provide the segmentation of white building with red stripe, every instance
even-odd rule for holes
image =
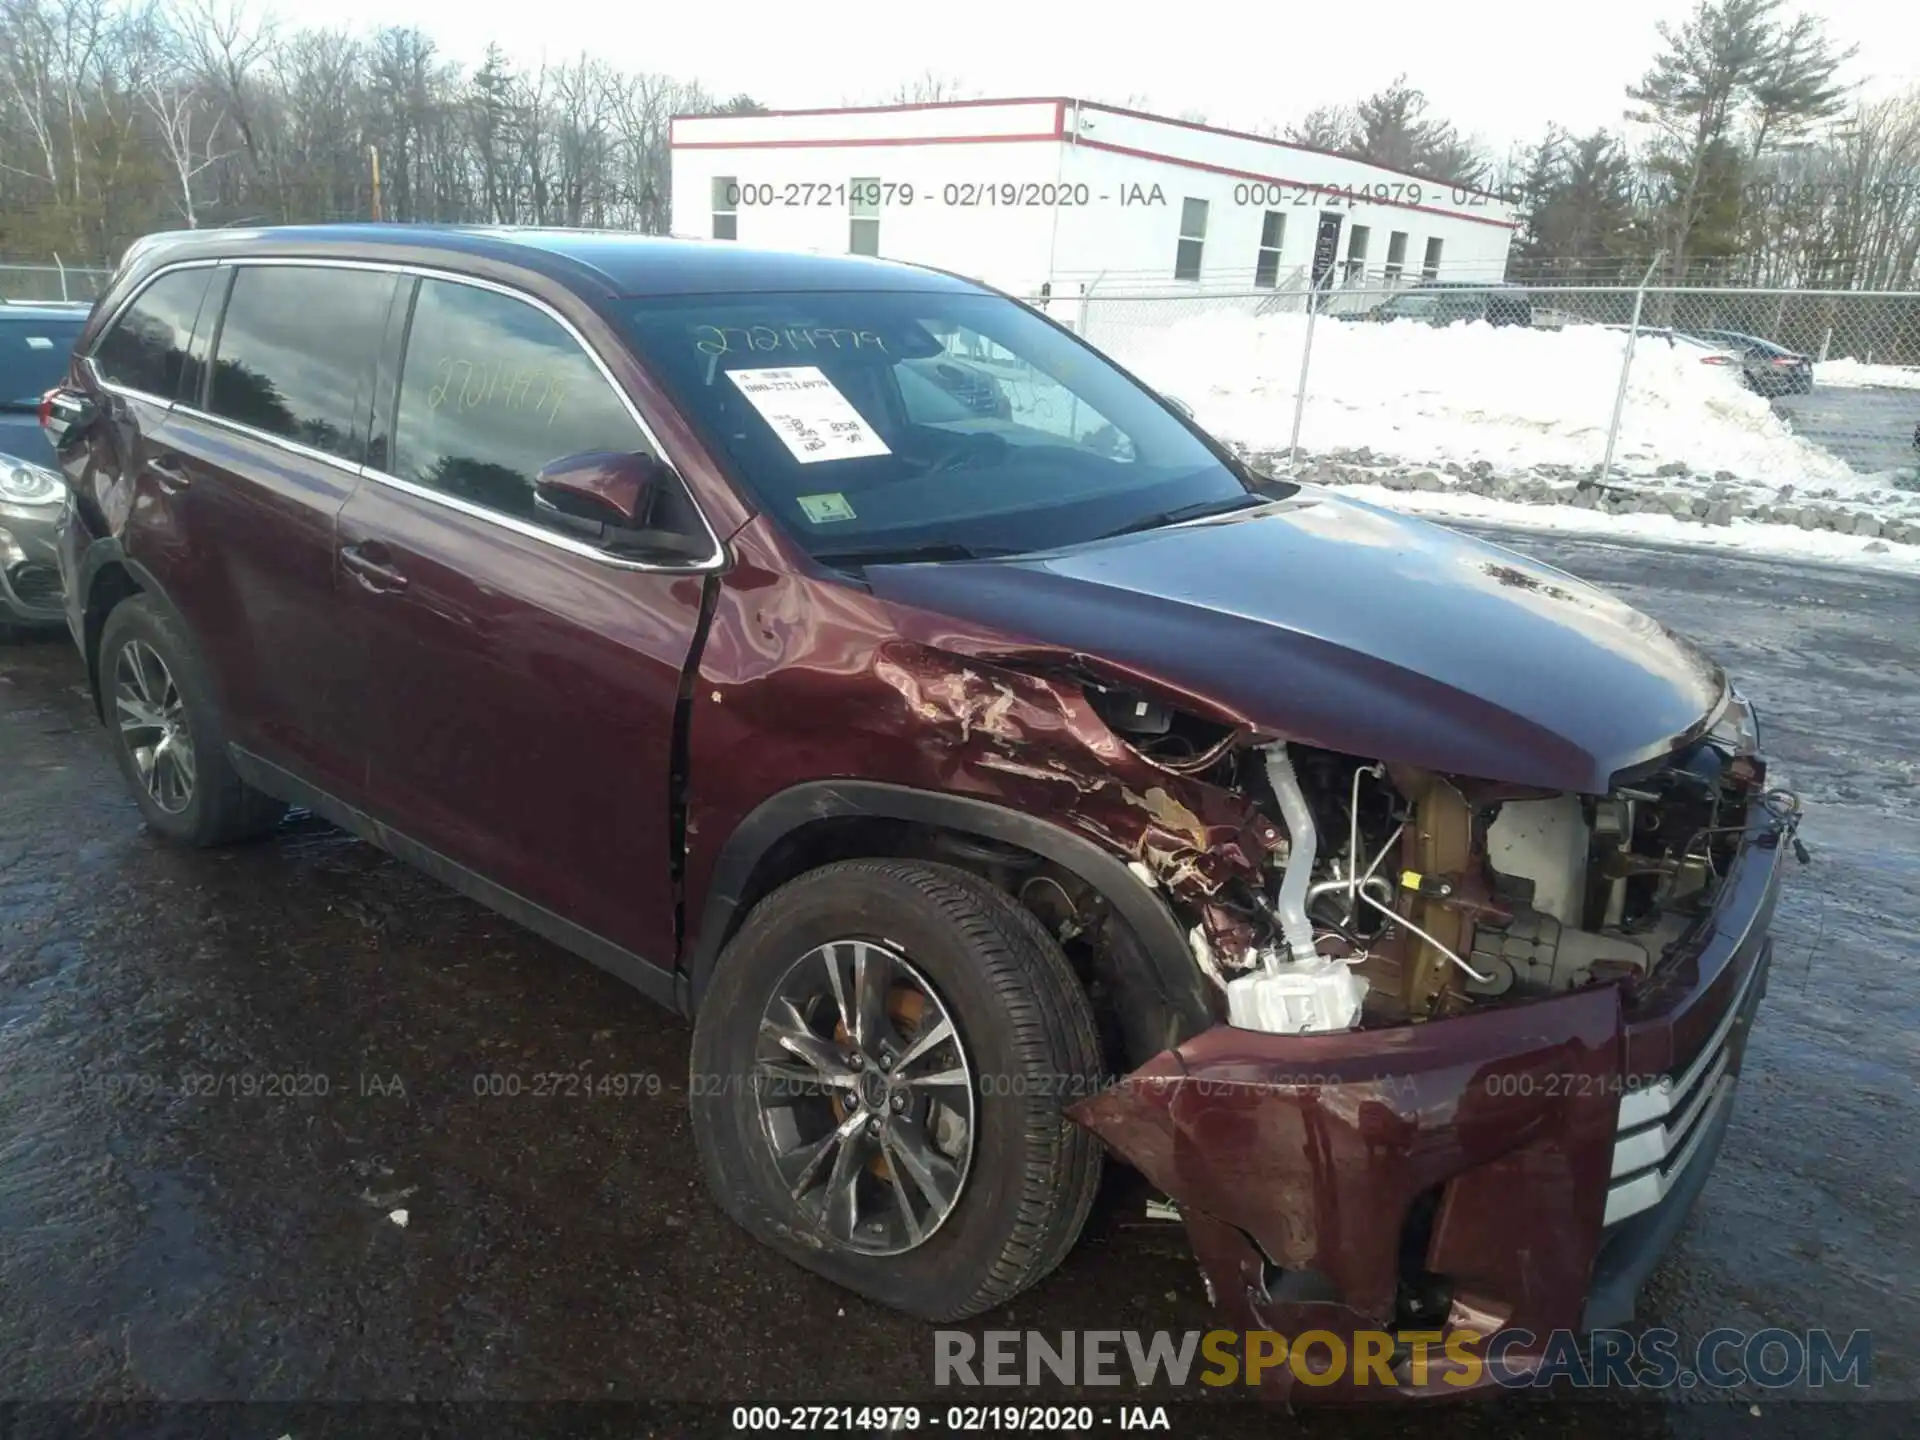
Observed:
[[[1281,141],[1065,97],[675,117],[671,131],[673,232],[825,253],[866,253],[938,266],[1025,296],[1083,291],[1298,289],[1314,278],[1336,285],[1399,285],[1423,279],[1490,283],[1502,279],[1515,223],[1513,206],[1480,189],[1428,179]]]

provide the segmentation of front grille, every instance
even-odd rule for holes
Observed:
[[[1695,1156],[1721,1110],[1731,1103],[1737,1079],[1737,1029],[1749,1012],[1754,989],[1766,967],[1764,956],[1748,973],[1739,992],[1706,1045],[1673,1085],[1630,1091],[1621,1100],[1603,1225],[1611,1226],[1660,1203]]]

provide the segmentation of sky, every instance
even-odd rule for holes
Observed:
[[[773,109],[878,102],[929,69],[957,81],[968,96],[1069,95],[1120,102],[1234,128],[1296,121],[1316,105],[1350,102],[1404,74],[1429,96],[1433,111],[1501,153],[1512,143],[1533,141],[1551,120],[1578,132],[1620,123],[1626,85],[1642,76],[1658,46],[1657,21],[1680,22],[1691,0],[1621,0],[1569,10],[1531,0],[1370,0],[1364,6],[1185,3],[1118,7],[1077,0],[1026,0],[1023,4],[936,5],[920,0],[726,0],[720,2],[590,5],[583,0],[533,7],[518,0],[412,0],[399,10],[384,0],[271,0],[284,24],[362,27],[411,22],[433,36],[450,56],[471,63],[492,40],[520,65],[572,59],[583,46],[620,66],[698,80],[716,96],[745,92]],[[1787,8],[1822,17],[1832,39],[1862,47],[1848,71],[1872,99],[1920,84],[1920,4],[1903,0],[1788,0]]]

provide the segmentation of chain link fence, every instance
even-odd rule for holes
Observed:
[[[20,264],[0,263],[0,301],[93,301],[111,278],[111,270],[50,264]]]
[[[1567,504],[1614,513],[1657,513],[1719,526],[1754,520],[1920,545],[1920,293],[1450,284],[1409,276],[1331,276],[1317,288],[1300,272],[1253,290],[1125,289],[1089,283],[1080,294],[1049,296],[1048,310],[1161,390],[1187,404],[1210,430],[1272,467],[1325,482],[1466,493],[1496,500]]]

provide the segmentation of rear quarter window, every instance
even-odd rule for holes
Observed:
[[[118,317],[96,345],[92,357],[95,368],[106,383],[168,401],[178,398],[192,334],[213,270],[205,265],[165,273],[150,282]]]

